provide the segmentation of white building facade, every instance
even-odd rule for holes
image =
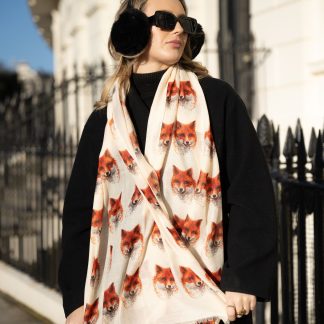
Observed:
[[[251,29],[255,39],[255,59],[261,63],[255,66],[255,91],[253,120],[254,124],[265,113],[276,125],[280,124],[282,146],[288,125],[295,126],[298,116],[301,120],[307,146],[312,125],[317,130],[323,128],[324,110],[324,35],[324,2],[320,0],[250,0]],[[50,36],[45,37],[52,47],[54,54],[54,71],[56,83],[60,84],[65,69],[67,80],[74,77],[74,64],[76,64],[78,73],[82,75],[85,65],[99,64],[102,60],[106,61],[108,73],[114,68],[114,63],[108,52],[107,43],[111,26],[120,1],[116,0],[42,0],[29,0],[30,7],[37,24],[37,16],[44,17],[47,5],[51,17],[50,26]],[[219,77],[219,68],[217,48],[217,38],[219,23],[218,0],[187,0],[190,15],[195,16],[203,26],[206,33],[206,43],[196,59],[207,66],[212,76]],[[83,125],[92,109],[94,102],[85,89],[79,93],[80,104],[79,125]],[[72,108],[68,120],[70,130],[76,125],[75,115]],[[259,48],[267,48],[270,53],[263,61]],[[57,122],[63,118],[58,99]],[[38,14],[36,9],[43,5],[43,13]],[[69,106],[76,102],[71,95]],[[99,97],[101,88],[97,90]]]

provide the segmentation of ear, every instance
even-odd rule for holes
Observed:
[[[160,266],[156,264],[156,273],[158,273],[162,272],[163,268],[162,270],[162,266],[161,268]]]

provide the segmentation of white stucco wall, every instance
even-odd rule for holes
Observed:
[[[251,24],[256,42],[256,47],[268,47],[272,52],[265,61],[256,71],[256,116],[259,117],[264,113],[274,121],[276,126],[280,123],[281,147],[283,147],[288,125],[292,126],[294,131],[298,116],[304,129],[305,144],[308,149],[311,127],[314,126],[317,131],[323,127],[324,108],[324,93],[323,89],[324,75],[324,44],[323,27],[324,1],[320,0],[269,0],[265,1],[251,0]]]

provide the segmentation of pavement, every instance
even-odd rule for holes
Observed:
[[[34,313],[30,310],[24,306],[18,303],[10,297],[0,292],[0,324],[42,324],[46,323],[47,324],[52,323],[46,319],[42,319],[39,315]]]

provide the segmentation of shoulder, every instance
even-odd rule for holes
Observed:
[[[227,110],[232,109],[237,110],[235,109],[240,109],[245,108],[245,104],[235,89],[227,82],[221,79],[212,77],[211,76],[207,76],[199,80],[206,99],[207,104],[212,106],[217,105],[217,107],[222,107]]]
[[[234,97],[238,95],[237,93],[231,85],[227,82],[221,79],[209,76],[207,76],[200,79],[199,80],[200,83],[203,91],[206,98],[207,102],[217,103],[221,103],[226,104],[227,101],[234,98]]]
[[[87,139],[88,141],[95,142],[95,143],[100,142],[103,137],[104,131],[106,125],[107,119],[107,107],[103,107],[105,108],[97,109],[93,110],[86,121],[82,132],[82,137]]]
[[[107,117],[107,106],[104,106],[106,107],[94,109],[89,116],[87,122],[88,126],[94,126],[99,124],[97,123],[106,123]]]
[[[92,111],[87,120],[84,127],[87,130],[92,130],[104,127],[106,123],[107,119],[107,107],[103,107],[105,108],[96,109]]]

